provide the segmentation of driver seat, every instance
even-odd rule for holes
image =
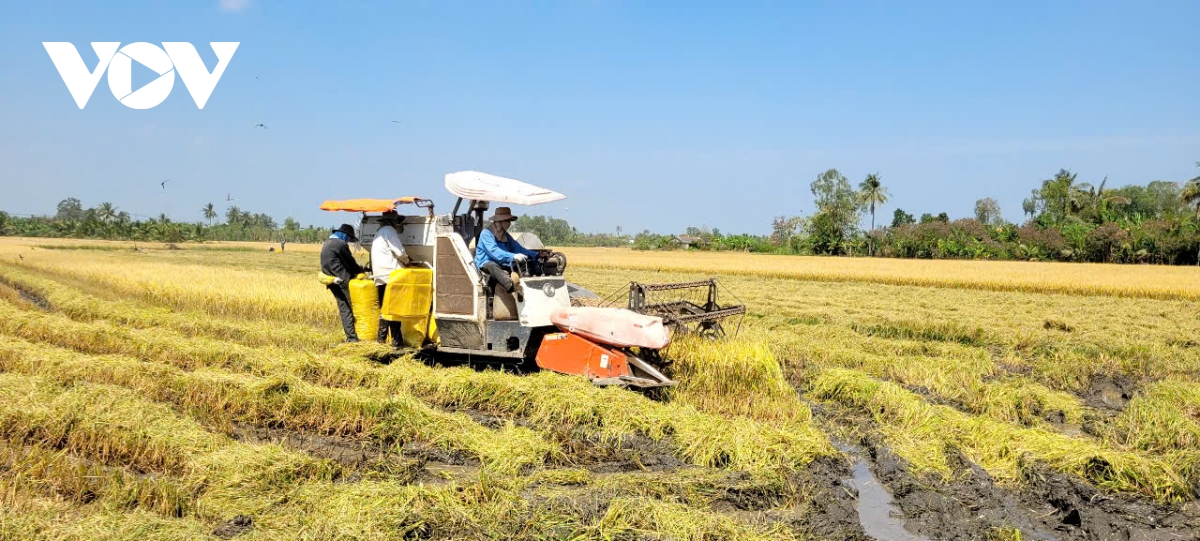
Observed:
[[[505,289],[497,289],[495,281],[489,276],[482,276],[482,284],[485,295],[485,306],[491,305],[492,319],[496,321],[514,321],[519,319],[519,312],[515,297]]]

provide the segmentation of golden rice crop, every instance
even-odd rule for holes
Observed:
[[[657,510],[650,515],[610,516],[623,507],[615,506],[609,516],[582,522],[578,516],[533,507],[517,497],[524,483],[476,484],[428,488],[389,481],[333,482],[330,468],[272,446],[247,446],[210,435],[211,447],[180,450],[179,456],[193,467],[178,471],[179,478],[140,482],[141,493],[130,491],[128,475],[89,480],[95,469],[62,467],[62,459],[38,450],[3,456],[16,459],[0,478],[0,486],[13,487],[4,493],[14,509],[36,507],[38,494],[53,488],[59,495],[92,489],[117,509],[128,508],[134,496],[147,497],[144,491],[175,485],[183,501],[157,511],[168,516],[192,515],[210,524],[235,512],[253,515],[259,525],[280,531],[290,530],[303,539],[345,535],[358,538],[385,538],[396,531],[458,533],[474,531],[481,537],[500,535],[505,528],[546,529],[541,535],[549,535],[556,526],[564,533],[598,532],[609,536],[623,531],[666,529],[681,532],[689,538],[761,539],[771,532],[671,501],[669,494],[635,486],[618,485],[614,501],[626,501],[635,508]],[[73,387],[84,395],[58,414],[85,417],[118,416],[154,407],[142,404],[128,392],[109,393],[106,386]],[[51,385],[36,378],[9,375],[0,378],[0,389],[34,391],[8,406],[36,411],[60,406],[62,399],[53,396]],[[113,428],[109,437],[122,443],[139,434],[169,441],[177,437],[166,416],[155,420]],[[27,512],[18,520],[0,522],[3,533],[61,530],[72,526]],[[157,530],[161,520],[132,511],[123,514],[99,513],[84,515],[109,518],[116,529],[134,524]],[[37,482],[7,482],[23,475],[35,475]],[[190,525],[194,533],[195,524],[187,519],[176,526]],[[116,396],[120,404],[103,401]]]
[[[1180,266],[1143,267],[1131,274],[1127,265],[1090,263],[1063,263],[1053,262],[845,258],[756,254],[723,252],[647,252],[618,248],[593,248],[572,247],[563,249],[572,265],[592,268],[707,273],[830,282],[868,282],[884,284],[964,288],[1004,292],[1015,291],[1041,293],[1141,297],[1161,299],[1200,299],[1200,269]]]
[[[119,357],[94,357],[13,340],[0,346],[0,360],[8,370],[41,375],[69,383],[75,381],[116,384],[134,389],[154,399],[170,402],[211,419],[275,425],[339,435],[373,436],[388,442],[420,441],[470,453],[489,466],[509,470],[544,461],[554,448],[537,434],[524,428],[509,426],[497,431],[488,430],[464,415],[436,411],[410,396],[399,394],[365,393],[319,387],[288,377],[261,378],[201,370],[187,372],[165,365],[157,365]]]
[[[312,326],[281,321],[254,321],[226,319],[195,311],[188,312],[123,300],[107,300],[94,296],[21,267],[0,267],[0,284],[7,284],[9,291],[15,291],[5,299],[21,303],[14,287],[35,295],[56,310],[74,319],[82,321],[105,321],[140,329],[167,326],[189,336],[205,336],[250,345],[274,345],[310,349],[319,349],[336,344],[342,339],[340,333],[322,332]]]
[[[693,406],[703,411],[770,421],[808,423],[811,419],[811,412],[800,400],[795,390],[786,380],[783,364],[777,361],[771,350],[765,334],[757,333],[751,336],[715,340],[694,336],[678,337],[670,347],[672,375],[679,383],[678,387],[667,389],[672,401]],[[741,400],[729,400],[736,395]]]
[[[788,351],[801,356],[808,362],[817,365],[851,368],[876,377],[887,379],[924,392],[937,399],[1001,421],[1034,424],[1050,419],[1078,424],[1083,418],[1083,407],[1079,399],[1066,392],[1053,390],[1026,379],[1014,377],[998,367],[986,352],[974,353],[953,348],[931,351],[926,347],[905,348],[905,342],[858,336],[852,329],[819,329],[804,327],[787,333]]]
[[[943,451],[953,445],[995,477],[1011,480],[1021,479],[1027,464],[1043,463],[1051,467],[1089,480],[1098,486],[1115,490],[1140,492],[1161,500],[1180,500],[1192,497],[1193,492],[1187,481],[1167,461],[1128,452],[1114,451],[1092,442],[1037,428],[1021,428],[964,414],[948,407],[928,405],[918,396],[892,383],[872,379],[859,372],[842,369],[830,369],[820,373],[813,382],[813,395],[818,398],[835,400],[873,414],[877,421],[889,428],[885,433],[907,439],[914,434],[920,435],[917,442],[900,439],[895,446],[898,453],[917,467],[948,475],[950,471]]]
[[[953,483],[958,453],[1004,483],[1019,487],[1031,470],[1047,468],[1109,491],[1172,501],[1192,499],[1200,487],[1196,385],[1200,380],[1200,296],[1193,270],[1156,267],[818,258],[572,250],[568,278],[605,295],[630,282],[686,281],[719,272],[723,287],[747,302],[742,335],[717,342],[680,337],[668,352],[681,385],[659,400],[553,373],[526,374],[428,366],[405,357],[378,364],[385,348],[372,344],[340,345],[333,300],[313,278],[316,247],[279,254],[235,244],[181,245],[182,249],[115,243],[0,239],[0,373],[0,389],[6,389],[0,451],[0,538],[136,537],[195,538],[240,512],[255,515],[255,529],[246,538],[390,538],[622,538],[656,534],[682,539],[779,539],[806,535],[775,521],[761,524],[712,511],[722,493],[761,493],[764,505],[796,510],[810,497],[797,488],[810,464],[837,454],[821,426],[839,435],[859,430],[892,450],[916,472],[932,472]],[[345,468],[297,451],[235,442],[224,435],[230,423],[280,427],[308,434],[329,434],[389,447],[407,441],[437,446],[482,462],[480,473],[430,485],[387,473],[348,482]],[[661,473],[596,474],[567,451],[587,444],[619,457],[623,444],[649,439],[691,466]],[[1133,398],[1114,413],[1099,412],[1095,388],[1116,385]]]
[[[162,304],[174,309],[202,311],[216,315],[254,319],[262,318],[306,323],[324,326],[336,321],[336,313],[329,311],[334,299],[315,281],[315,273],[270,273],[269,279],[258,269],[207,266],[198,264],[181,265],[158,261],[141,261],[132,265],[128,258],[137,256],[122,252],[95,251],[86,254],[87,264],[82,266],[66,257],[58,250],[34,250],[24,254],[21,266],[52,276],[65,276],[95,284],[133,299]]]
[[[623,434],[636,433],[660,440],[669,432],[680,456],[699,465],[728,465],[742,469],[776,466],[800,467],[816,456],[833,452],[827,441],[803,416],[807,412],[800,407],[795,428],[785,430],[752,422],[735,427],[686,407],[659,404],[624,391],[597,389],[582,381],[553,374],[539,374],[522,379],[499,373],[479,373],[469,370],[431,369],[410,361],[396,362],[383,370],[363,360],[341,359],[337,355],[321,358],[279,350],[241,347],[195,337],[183,337],[161,328],[155,331],[117,328],[105,322],[79,323],[57,315],[30,311],[16,312],[0,303],[0,332],[87,352],[125,354],[170,363],[190,371],[207,365],[272,378],[295,378],[338,387],[381,388],[392,394],[412,394],[446,407],[473,408],[492,413],[523,416],[534,422],[598,428],[605,438],[619,441]],[[349,349],[370,350],[369,344]]]
[[[1109,427],[1115,438],[1135,449],[1163,452],[1200,449],[1200,383],[1168,380],[1154,383],[1141,391]]]

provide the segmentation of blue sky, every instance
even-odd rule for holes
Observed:
[[[317,210],[321,199],[423,195],[447,210],[454,201],[441,185],[444,173],[471,168],[524,180],[567,193],[567,201],[514,211],[565,216],[583,231],[676,231],[692,224],[765,234],[773,215],[812,212],[809,184],[821,171],[835,166],[854,182],[879,171],[893,198],[879,211],[885,223],[895,208],[968,217],[977,198],[993,196],[1011,221],[1021,219],[1020,202],[1037,183],[1065,166],[1094,184],[1107,174],[1111,185],[1192,178],[1200,155],[1200,1],[841,2],[335,2],[207,0],[193,2],[7,2],[0,21],[0,207],[14,213],[52,213],[57,200],[74,195],[90,206],[106,200],[134,214],[196,221],[209,201],[224,210],[228,193],[242,209],[324,225],[346,218]],[[46,53],[42,41],[72,41],[92,68],[91,41],[192,41],[211,70],[216,60],[208,41],[242,42],[203,111],[197,109],[179,80],[165,102],[152,110],[130,110],[114,99],[103,79],[85,109],[79,111]],[[134,89],[153,78],[135,72]]]

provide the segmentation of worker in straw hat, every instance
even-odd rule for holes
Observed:
[[[371,265],[379,302],[383,303],[387,286],[391,279],[392,272],[409,264],[411,260],[401,241],[397,227],[403,228],[403,220],[397,212],[390,210],[383,213],[380,218],[381,227],[376,231],[371,247]],[[381,316],[379,320],[378,342],[385,343],[390,332],[393,346],[400,347],[402,327],[400,322],[386,320]]]
[[[523,295],[515,286],[509,274],[515,268],[528,265],[531,274],[537,274],[537,252],[526,249],[508,234],[508,230],[517,217],[512,214],[509,207],[498,207],[492,217],[490,226],[482,232],[477,243],[475,262],[478,269],[486,276],[490,277],[489,284],[493,282],[516,296],[518,302],[524,302]]]
[[[327,286],[336,301],[347,342],[359,342],[355,328],[355,319],[349,297],[349,282],[356,276],[364,271],[354,258],[349,247],[349,243],[358,242],[353,226],[342,223],[323,244],[320,254],[321,273],[334,279]]]

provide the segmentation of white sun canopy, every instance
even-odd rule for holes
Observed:
[[[468,200],[478,200],[519,205],[535,205],[564,199],[565,195],[517,180],[475,171],[462,171],[445,175],[445,187],[450,193]]]

